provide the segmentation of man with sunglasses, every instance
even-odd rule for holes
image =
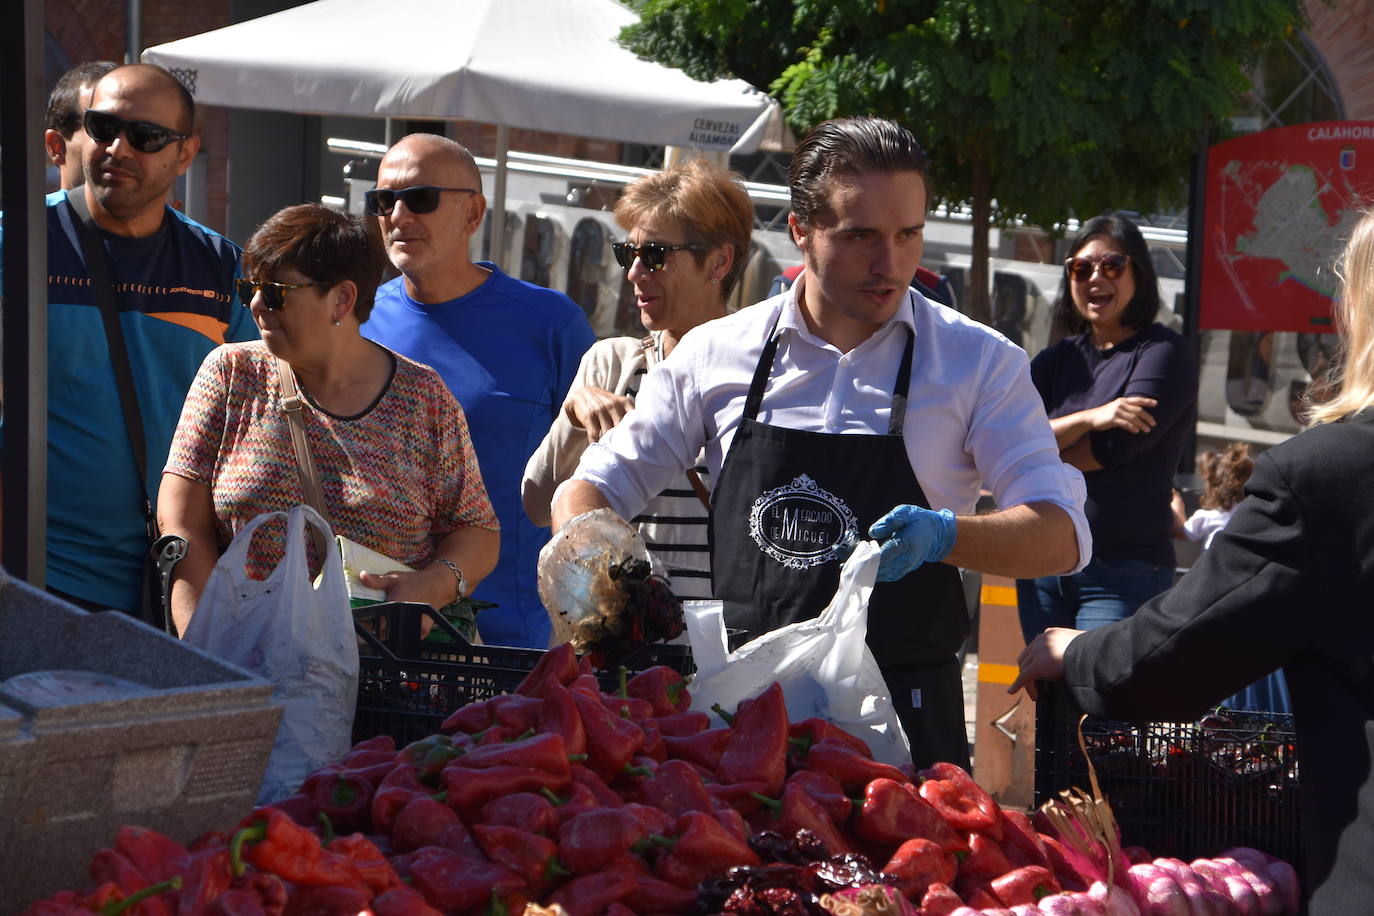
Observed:
[[[433,134],[413,134],[398,141],[379,163],[377,187],[365,196],[367,212],[376,216],[390,259],[402,275],[379,288],[371,315],[361,330],[366,337],[437,370],[463,408],[484,481],[502,530],[498,567],[474,591],[473,598],[498,604],[477,617],[482,639],[489,644],[543,648],[549,644],[550,620],[538,597],[536,575],[537,555],[550,536],[547,528],[536,527],[524,513],[520,492],[523,469],[560,411],[582,356],[596,339],[583,311],[565,295],[507,276],[494,262],[472,262],[468,251],[486,212],[479,171],[470,153],[455,141]]]
[[[138,613],[144,564],[149,548],[144,501],[155,495],[185,395],[204,357],[219,344],[259,337],[248,310],[236,307],[234,289],[240,251],[232,242],[165,205],[171,188],[197,153],[200,141],[193,135],[194,103],[184,86],[168,71],[148,64],[114,67],[96,82],[82,117],[86,138],[80,152],[85,184],[48,195],[48,466],[47,587],[84,607]],[[147,472],[141,479],[112,354],[118,347],[107,332],[101,300],[110,295],[137,402]],[[102,255],[109,281],[96,290],[99,272],[88,265],[83,239]]]
[[[117,65],[113,61],[90,61],[77,66],[60,77],[48,99],[44,143],[48,158],[59,173],[58,187],[66,191],[77,187],[84,181],[82,151],[87,140],[83,123],[83,115],[95,83]]]
[[[959,652],[969,627],[958,567],[1013,577],[1022,569],[1069,571],[1085,562],[1091,549],[1081,473],[1062,463],[1023,351],[995,332],[908,288],[923,250],[927,203],[925,155],[909,132],[888,120],[853,118],[821,123],[797,146],[789,170],[791,236],[802,252],[805,270],[788,292],[693,329],[642,384],[633,412],[585,452],[575,475],[555,494],[554,528],[576,524],[578,514],[606,506],[629,519],[702,449],[713,488],[709,521],[713,594],[724,602],[725,624],[755,635],[816,616],[834,597],[847,547],[858,536],[882,541],[882,558],[869,605],[868,640],[909,740],[915,764],[968,761]],[[1001,508],[987,515],[973,514],[984,482]]]

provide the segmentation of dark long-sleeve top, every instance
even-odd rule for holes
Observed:
[[[1171,499],[1173,479],[1196,413],[1198,371],[1188,344],[1180,335],[1155,322],[1108,350],[1097,350],[1088,334],[1067,337],[1036,355],[1030,373],[1051,419],[1094,408],[1124,396],[1154,397],[1158,404],[1148,409],[1157,424],[1147,433],[1133,433],[1117,428],[1088,433],[1092,454],[1102,468],[1084,473],[1088,496],[1085,511],[1093,536],[1095,556],[1135,559],[1170,566],[1174,564]]]
[[[1065,655],[1066,680],[1078,705],[1092,715],[1139,720],[1186,720],[1277,667],[1284,667],[1292,698],[1298,739],[1308,888],[1313,916],[1368,912],[1374,898],[1374,601],[1374,486],[1369,483],[1374,460],[1374,416],[1366,415],[1309,430],[1259,456],[1244,499],[1227,527],[1182,581],[1118,624],[1087,632],[1072,641]]]

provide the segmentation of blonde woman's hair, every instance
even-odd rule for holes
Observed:
[[[1330,399],[1310,407],[1306,415],[1312,424],[1327,423],[1358,414],[1374,404],[1374,208],[1365,211],[1355,227],[1338,263],[1337,272],[1341,282],[1341,292],[1334,310],[1336,325],[1341,337],[1340,355],[1331,375],[1333,395]]]

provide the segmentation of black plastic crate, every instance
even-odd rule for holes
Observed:
[[[1291,714],[1222,710],[1195,722],[1124,722],[1088,718],[1083,725],[1083,738],[1101,788],[1110,803],[1121,830],[1123,845],[1143,846],[1155,856],[1172,856],[1186,860],[1211,856],[1231,846],[1249,846],[1285,859],[1301,870],[1300,839],[1299,762]],[[1074,786],[1091,791],[1087,764],[1076,737],[1080,712],[1061,683],[1041,682],[1037,708],[1035,790],[1037,805],[1056,796],[1059,791]]]
[[[391,602],[354,610],[355,627],[359,635],[360,671],[354,730],[356,740],[384,734],[393,736],[399,746],[434,734],[448,715],[466,704],[512,692],[544,654],[545,650],[472,644],[457,629],[426,605]],[[688,646],[660,644],[645,647],[627,660],[624,666],[632,672],[664,664],[685,675],[695,671]],[[421,641],[419,634],[419,619],[427,615],[452,641],[444,643]],[[598,673],[603,691],[612,692],[618,687],[618,670]]]

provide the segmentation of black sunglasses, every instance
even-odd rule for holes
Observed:
[[[619,266],[628,271],[637,256],[647,271],[654,272],[664,267],[669,253],[677,251],[703,251],[703,247],[696,245],[665,245],[660,243],[650,242],[637,246],[629,242],[612,243],[613,252]]]
[[[286,293],[295,289],[315,287],[327,287],[331,284],[319,283],[305,283],[295,284],[270,281],[256,281],[242,277],[235,280],[237,294],[244,307],[249,307],[255,294],[261,293],[264,305],[268,310],[279,311],[284,307]]]
[[[157,153],[172,143],[189,139],[190,135],[179,133],[169,128],[147,121],[130,121],[109,113],[87,108],[83,115],[83,125],[86,132],[94,141],[103,144],[110,144],[122,133],[126,136],[128,143],[136,150],[142,153]]]
[[[421,185],[402,189],[375,189],[364,192],[365,211],[371,215],[391,212],[397,199],[401,200],[412,213],[422,214],[434,211],[439,205],[441,192],[461,192],[473,194],[481,193],[475,188],[455,188]]]
[[[1131,263],[1130,256],[1120,253],[1109,253],[1096,258],[1082,257],[1068,258],[1065,263],[1066,270],[1073,280],[1080,283],[1087,282],[1099,268],[1105,278],[1113,281],[1119,278]]]

